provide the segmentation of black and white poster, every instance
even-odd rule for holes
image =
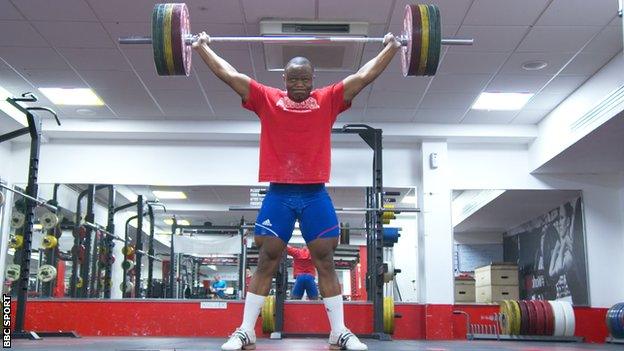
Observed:
[[[589,305],[586,266],[585,243],[585,236],[583,218],[582,198],[580,197],[566,203],[531,221],[521,225],[506,233],[504,240],[504,257],[506,262],[517,262],[519,269],[520,299],[527,299],[566,300],[576,305]]]

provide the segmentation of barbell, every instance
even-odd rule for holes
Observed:
[[[156,4],[153,9],[151,21],[152,37],[136,36],[119,38],[119,44],[152,44],[154,60],[157,72],[159,76],[182,75],[189,76],[191,68],[191,45],[198,40],[198,35],[191,34],[188,6],[184,3]],[[401,42],[401,68],[404,76],[430,76],[435,75],[439,61],[441,45],[472,45],[474,39],[446,39],[441,37],[441,24],[439,8],[435,5],[429,4],[408,4],[405,8],[402,34],[396,38]],[[234,36],[226,37],[210,36],[210,42],[242,42],[318,44],[342,42],[369,43],[382,43],[384,38],[376,37],[317,36]]]

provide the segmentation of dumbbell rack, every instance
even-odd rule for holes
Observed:
[[[17,306],[15,316],[15,326],[12,335],[12,339],[25,339],[38,340],[44,337],[80,337],[74,331],[40,332],[24,330],[24,326],[27,298],[28,283],[29,279],[35,202],[31,199],[37,200],[38,188],[38,172],[42,130],[41,125],[41,118],[33,114],[32,110],[46,111],[52,114],[60,126],[57,114],[52,110],[44,107],[24,107],[18,102],[36,102],[37,98],[32,93],[24,93],[21,98],[9,98],[5,100],[25,115],[29,126],[0,136],[0,142],[7,141],[29,133],[31,139],[30,146],[29,168],[27,185],[25,193],[26,203],[25,218],[20,277],[17,281]],[[12,189],[7,187],[9,191],[18,192]]]

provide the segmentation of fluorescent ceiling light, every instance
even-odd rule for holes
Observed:
[[[401,203],[408,204],[415,204],[416,202],[416,196],[412,195],[405,195],[401,201]]]
[[[78,105],[101,106],[105,104],[95,93],[92,89],[86,88],[39,88],[40,91],[52,102],[57,105]]]
[[[178,225],[186,225],[184,226],[190,225],[190,222],[188,220],[184,220],[178,219],[177,222]],[[173,219],[167,218],[168,219],[164,219],[164,223],[168,225],[172,225],[173,223]]]
[[[530,93],[491,93],[483,92],[479,97],[472,107],[472,109],[479,110],[519,110],[531,99],[534,94]]]
[[[28,124],[27,119],[25,114],[5,100],[9,97],[14,97],[11,93],[2,87],[0,85],[0,110],[4,112],[7,115],[12,118],[23,126],[26,127]]]
[[[152,191],[153,194],[159,199],[187,199],[187,195],[183,192],[179,191]]]

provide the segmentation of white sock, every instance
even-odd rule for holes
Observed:
[[[338,334],[345,330],[346,328],[344,324],[343,299],[342,295],[338,295],[336,296],[323,299],[326,309],[331,328],[332,333]]]
[[[265,300],[265,296],[256,295],[250,292],[247,292],[244,309],[243,321],[240,328],[246,331],[253,332],[255,328],[255,326],[257,319]]]

